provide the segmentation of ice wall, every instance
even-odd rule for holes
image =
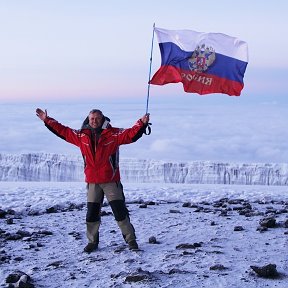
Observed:
[[[182,183],[205,184],[227,184],[250,185],[288,185],[288,163],[275,164],[271,163],[217,163],[209,161],[173,162],[169,162],[150,160],[122,158],[120,164],[121,177],[123,182],[150,183]],[[0,181],[84,181],[83,168],[83,160],[81,156],[37,153],[39,154],[22,154],[18,155],[0,154]]]

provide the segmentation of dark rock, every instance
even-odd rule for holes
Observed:
[[[274,228],[276,225],[276,219],[273,217],[266,217],[268,218],[264,218],[259,221],[260,226],[270,228]]]
[[[27,214],[30,216],[36,216],[40,215],[40,212],[37,210],[29,210]]]
[[[228,204],[233,205],[231,204],[236,204],[234,205],[239,204],[240,204],[244,202],[244,199],[229,199],[231,200],[227,200]]]
[[[74,232],[69,232],[68,235],[72,235],[75,239],[75,240],[79,240],[82,239],[81,233],[76,231],[72,231]]]
[[[18,272],[16,272],[9,274],[6,278],[6,283],[14,283],[18,282],[18,281],[23,274],[20,275]]]
[[[133,283],[142,281],[147,280],[150,278],[146,276],[148,275],[142,274],[144,275],[135,274],[137,275],[128,275],[125,279],[125,283]]]
[[[136,272],[126,276],[125,281],[125,283],[132,283],[144,281],[151,280],[151,273],[149,271],[145,271],[140,268],[138,268]]]
[[[213,226],[217,225],[216,224],[215,221],[211,221],[210,225]]]
[[[239,215],[244,215],[244,216],[252,214],[252,212],[253,210],[242,207],[244,208],[240,210],[238,210]]]
[[[197,242],[196,242],[192,244],[195,246],[193,247],[197,248],[202,247],[202,244]]]
[[[259,211],[248,210],[246,211],[245,212],[244,216],[247,217],[260,216],[264,216],[264,213]]]
[[[246,208],[242,206],[236,206],[232,208],[234,209],[232,210],[236,211],[240,211]]]
[[[159,244],[159,243],[156,238],[155,236],[151,236],[149,239],[149,243],[152,244]]]
[[[279,211],[278,209],[276,213],[279,214],[283,214],[288,213],[288,210],[286,209],[279,209]]]
[[[196,206],[198,207],[193,211],[196,212],[201,212],[205,209],[204,208],[200,206]],[[192,206],[191,207],[192,209]]]
[[[183,203],[182,207],[191,207],[191,203],[190,202],[187,202]]]
[[[234,229],[234,231],[242,231],[245,229],[241,226],[235,226]]]
[[[79,204],[71,203],[70,203],[68,208],[66,209],[69,211],[77,210],[79,211],[83,210],[83,209],[85,205],[84,203]],[[106,206],[108,206],[107,204]]]
[[[11,260],[11,256],[5,255],[4,256],[0,256],[0,264],[2,261],[2,263],[6,262],[10,262],[8,261]]]
[[[46,213],[50,214],[51,213],[56,213],[57,212],[57,208],[55,206],[51,206],[53,207],[50,207],[46,209]]]
[[[205,201],[201,201],[200,204],[203,205],[207,205],[205,206],[211,205],[209,202]]]
[[[278,276],[279,276],[279,274],[276,268],[276,264],[269,264],[261,267],[257,266],[250,266],[253,271],[257,273],[260,277],[269,278],[274,278]]]
[[[228,214],[227,215],[228,211],[225,209],[220,211],[222,212],[218,215],[221,216],[227,216]]]
[[[6,277],[6,283],[17,283],[20,279],[22,276],[26,276],[28,281],[30,278],[27,274],[19,270],[17,270],[10,274]]]
[[[138,206],[140,207],[138,208],[147,208],[147,204],[142,204]]]
[[[220,202],[215,202],[212,206],[216,208],[224,207],[222,206],[225,205],[227,206],[227,205]]]
[[[170,208],[169,213],[180,214],[181,214],[181,211],[179,210],[171,209]]]
[[[36,233],[39,235],[45,235],[46,236],[53,235],[53,232],[46,230],[41,230]]]
[[[6,214],[7,214],[7,212],[1,209],[0,210],[0,218],[5,218]]]
[[[188,272],[175,268],[171,268],[173,269],[169,270],[168,274],[170,275],[175,274],[185,274]]]
[[[0,263],[3,262],[1,263],[8,262],[9,262],[9,261],[11,258],[11,256],[7,255],[5,250],[1,250],[0,253]]]
[[[217,264],[212,266],[211,265],[210,270],[224,270],[228,269],[221,264]]]
[[[180,244],[176,246],[176,249],[195,249],[196,247],[195,248],[194,244],[183,243],[185,244]]]
[[[7,224],[9,225],[14,224],[13,218],[7,218],[6,221]]]
[[[24,288],[32,288],[36,287],[31,283],[30,284],[29,279],[27,279],[27,277],[25,275],[21,277],[18,283],[18,286],[15,287]]]
[[[149,201],[144,203],[147,205],[153,206],[157,204],[153,201]]]
[[[186,256],[187,255],[193,255],[194,253],[195,252],[191,253],[193,252],[184,251],[183,250],[182,255]]]
[[[16,214],[15,210],[11,209],[9,209],[5,212],[7,212],[7,214],[11,215],[15,215]]]
[[[22,239],[22,236],[18,234],[14,233],[13,234],[7,233],[6,235],[5,233],[6,239],[6,240],[11,241],[16,241]]]
[[[249,202],[245,202],[244,204],[243,202],[243,206],[245,207],[245,209],[253,210],[252,207],[252,206]]]
[[[30,232],[23,230],[19,230],[15,233],[21,235],[23,237],[30,237],[32,234]]]
[[[269,230],[268,229],[267,227],[259,226],[259,228],[258,226],[256,230],[260,232],[264,232]]]
[[[209,253],[214,254],[224,254],[224,252],[217,250],[212,250],[214,251],[210,251]]]

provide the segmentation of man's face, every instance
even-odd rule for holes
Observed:
[[[100,113],[96,112],[94,113],[90,113],[89,116],[89,125],[93,128],[99,128],[102,124],[103,115]]]

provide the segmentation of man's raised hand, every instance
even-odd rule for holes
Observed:
[[[150,114],[148,113],[144,115],[141,119],[141,120],[144,124],[148,124],[148,123],[150,119]]]
[[[39,108],[36,109],[36,114],[39,118],[40,119],[43,121],[46,119],[47,115],[47,110],[45,110],[45,113],[43,110]]]

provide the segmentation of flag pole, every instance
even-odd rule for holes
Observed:
[[[153,28],[152,41],[151,48],[150,63],[149,72],[148,87],[147,92],[146,109],[146,115],[148,112],[148,108],[150,92],[150,81],[151,75],[152,61],[153,49],[154,37],[155,27],[155,23],[153,24]]]

